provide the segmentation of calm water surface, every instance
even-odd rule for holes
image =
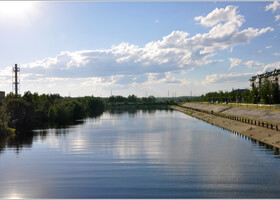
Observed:
[[[273,151],[235,134],[191,117],[177,111],[164,110],[105,112],[101,117],[93,119],[89,118],[85,120],[80,124],[61,129],[36,130],[33,137],[4,144],[0,153],[0,198],[280,198],[280,162],[279,155],[274,155]]]

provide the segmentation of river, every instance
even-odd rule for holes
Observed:
[[[0,152],[0,198],[280,198],[280,156],[244,137],[176,111],[170,110],[119,110],[114,112],[107,111],[97,118],[88,118],[68,127],[34,130],[34,134],[27,138],[23,138],[7,143],[2,143],[2,148]]]

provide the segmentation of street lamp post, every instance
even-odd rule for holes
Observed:
[[[271,96],[267,94],[267,97],[270,105],[270,101],[269,96]],[[270,108],[271,110],[271,105]]]
[[[270,106],[270,111],[271,109],[271,98],[269,98]],[[271,95],[270,94],[270,96],[271,96]]]
[[[271,101],[270,108],[272,103],[273,97],[273,95],[270,95],[271,99]]]
[[[271,108],[272,96],[273,95],[267,95],[269,102],[270,106],[270,110]]]
[[[240,106],[240,98],[242,97],[238,96],[238,106]]]
[[[258,95],[255,95],[257,106],[257,110],[258,108]]]

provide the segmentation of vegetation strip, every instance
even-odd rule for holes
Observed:
[[[251,90],[247,89],[241,89],[233,90],[233,88],[231,92],[225,92],[221,91],[217,92],[210,92],[200,96],[200,98],[199,98],[201,102],[225,102],[248,103],[252,103],[257,104],[261,102],[264,104],[279,104],[280,102],[280,92],[278,83],[272,82],[266,79],[263,82],[260,87],[253,87]]]
[[[112,96],[108,98],[104,98],[89,96],[72,98],[70,97],[62,97],[58,94],[44,94],[32,93],[28,91],[22,96],[11,93],[6,96],[0,96],[0,137],[4,137],[19,134],[25,134],[29,130],[50,125],[55,126],[63,126],[74,123],[77,119],[82,119],[86,117],[95,117],[101,115],[105,109],[126,109],[149,108],[166,108],[170,105],[174,104],[173,100],[168,98],[158,100],[153,96],[139,98],[134,95],[129,95],[128,97],[116,96]]]
[[[177,110],[194,117],[205,121],[218,126],[234,132],[245,136],[252,139],[252,140],[257,142],[260,144],[266,145],[268,147],[279,153],[280,151],[280,136],[279,132],[252,124],[242,123],[244,122],[237,121],[208,113],[190,109],[185,107],[179,106],[169,106],[173,109]]]
[[[57,94],[45,94],[39,95],[36,93],[26,92],[23,96],[11,94],[8,94],[5,98],[0,100],[0,136],[5,136],[13,134],[23,133],[27,130],[31,130],[47,123],[54,123],[58,125],[64,125],[68,123],[74,122],[75,120],[84,118],[88,116],[92,117],[100,115],[104,109],[104,105],[103,101],[99,98],[91,96],[74,98],[64,98]]]

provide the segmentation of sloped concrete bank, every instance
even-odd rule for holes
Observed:
[[[183,107],[190,108],[207,111],[213,111],[214,113],[218,113],[226,115],[235,116],[258,121],[262,122],[276,125],[280,125],[280,111],[270,110],[253,109],[237,107],[226,106],[219,106],[212,104],[207,104],[189,103],[185,103],[181,106]]]
[[[280,153],[280,132],[272,129],[270,129],[256,125],[252,124],[245,123],[240,121],[237,121],[232,119],[219,116],[210,113],[202,112],[194,110],[181,106],[172,106],[170,107],[176,110],[177,110],[194,117],[205,121],[218,126],[234,132],[234,133],[238,133],[251,139],[255,142],[259,143],[260,145],[264,145],[274,150],[275,152]]]

